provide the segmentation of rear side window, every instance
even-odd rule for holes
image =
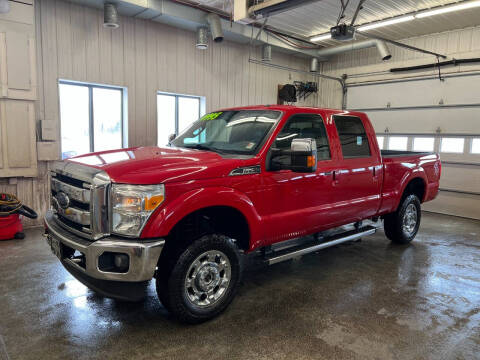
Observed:
[[[367,135],[363,124],[360,118],[351,116],[334,116],[334,121],[339,137],[341,143],[342,153],[344,158],[369,157],[371,154]]]

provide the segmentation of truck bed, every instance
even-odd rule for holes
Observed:
[[[434,153],[432,152],[422,152],[408,151],[388,150],[381,150],[381,156],[384,158],[389,157],[408,156],[417,156],[434,155]]]
[[[382,161],[384,166],[384,177],[383,181],[381,214],[393,212],[397,207],[404,189],[411,176],[413,170],[415,173],[415,177],[420,177],[424,187],[423,197],[419,199],[423,202],[431,200],[436,196],[438,190],[440,173],[441,167],[438,154],[431,152],[398,151],[392,150],[381,150]]]

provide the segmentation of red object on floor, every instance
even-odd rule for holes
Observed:
[[[7,240],[16,238],[23,237],[23,227],[20,218],[20,214],[12,214],[7,216],[0,216],[0,240]]]

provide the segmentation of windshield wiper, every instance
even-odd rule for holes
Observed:
[[[188,148],[202,150],[211,151],[221,153],[225,153],[222,150],[214,147],[210,147],[202,144],[197,144],[193,145],[185,145],[182,147]]]

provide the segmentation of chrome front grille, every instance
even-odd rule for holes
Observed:
[[[110,231],[109,220],[108,194],[110,183],[110,179],[106,173],[100,170],[70,161],[63,162],[55,162],[52,167],[51,172],[51,201],[53,210],[55,211],[56,219],[60,226],[78,235],[95,240],[108,235]]]

